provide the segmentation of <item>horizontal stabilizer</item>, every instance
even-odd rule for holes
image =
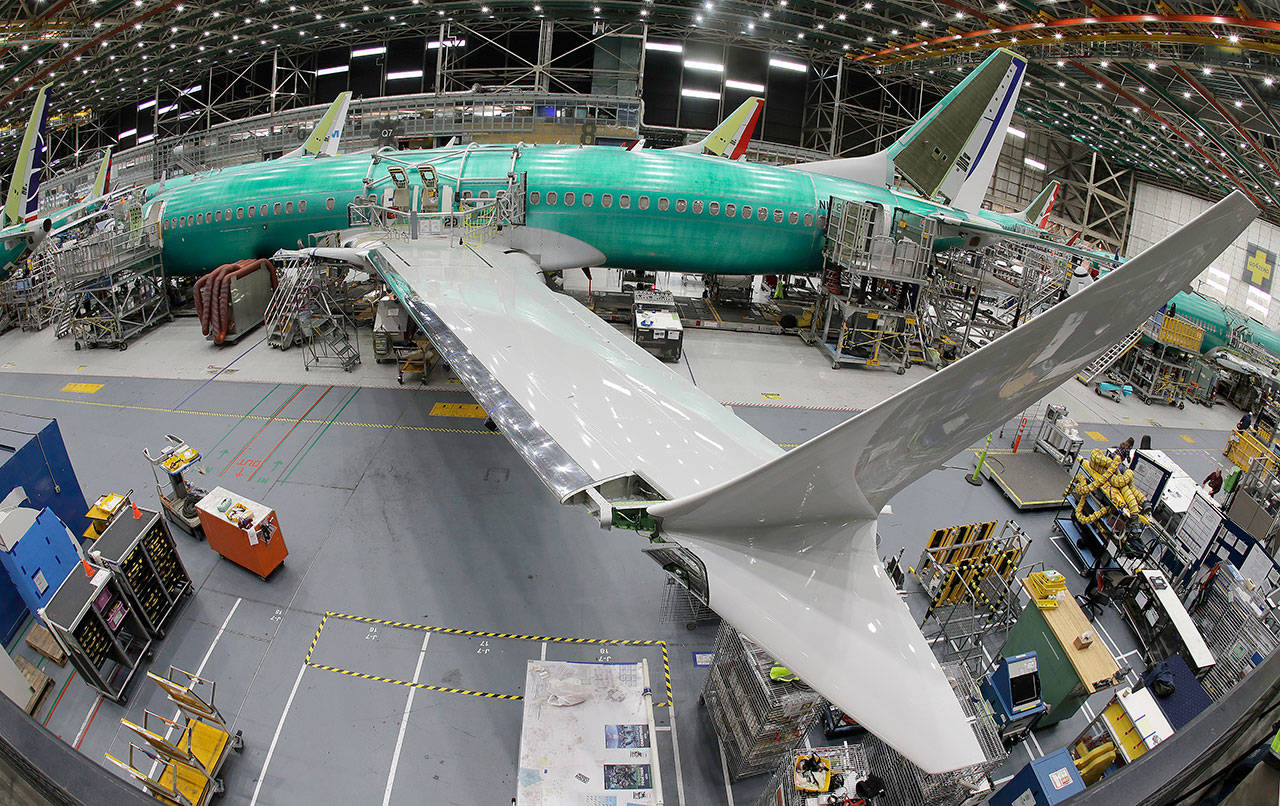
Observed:
[[[706,565],[711,607],[852,717],[928,772],[948,771],[983,760],[951,689],[875,554],[875,518],[890,498],[1050,392],[1148,317],[1155,307],[1185,287],[1243,231],[1259,212],[1239,191],[1099,281],[980,350],[795,449],[731,481],[650,508],[665,536],[692,550]]]

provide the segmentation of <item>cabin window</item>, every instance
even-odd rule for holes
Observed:
[[[629,209],[630,207],[631,199],[629,195],[624,194],[619,196],[619,207],[622,209]]]
[[[719,215],[720,211],[720,203],[715,201],[709,202],[709,214],[713,216]]]
[[[307,204],[305,200],[300,200],[298,203],[298,212],[303,214],[306,210],[306,206]]]
[[[613,203],[613,198],[612,194],[606,193],[601,196],[602,207],[607,208],[611,208]]]
[[[769,213],[768,209],[764,207],[758,207],[757,210],[757,220],[764,221],[768,219]]]
[[[789,222],[792,226],[798,224],[799,220],[799,213],[794,211],[789,213]]]
[[[203,225],[204,221],[204,213],[199,213],[201,214],[197,214],[197,223]]]
[[[676,210],[678,213],[682,213],[686,212],[687,208],[687,201],[684,199],[677,199],[676,204]]]
[[[272,215],[280,215],[282,206],[281,203],[278,202],[273,204],[272,211]]]
[[[471,190],[467,190],[462,193],[462,199],[471,199],[473,194]]]
[[[590,192],[584,192],[582,195],[582,203],[584,207],[589,207],[593,206],[594,200],[594,195]]]
[[[784,215],[782,210],[775,209],[773,212],[773,218],[775,223],[780,223],[784,220]]]
[[[557,192],[553,191],[546,192],[546,198],[547,204],[553,206],[557,204]]]
[[[217,210],[219,211],[215,211],[214,218],[214,222],[222,222],[222,210]]]
[[[660,197],[658,200],[658,209],[661,211],[667,211],[669,208],[669,200],[665,197]]]
[[[256,210],[256,206],[249,206],[247,209],[247,218],[251,218],[255,217]]]
[[[640,210],[648,210],[650,206],[650,200],[648,196],[643,196],[643,195],[638,198],[638,206]]]
[[[692,212],[697,215],[701,215],[703,213],[704,205],[703,201],[699,200],[694,200],[692,203]]]
[[[187,226],[193,226],[195,222],[195,215],[187,215]]]
[[[747,205],[743,205],[741,209],[742,213],[742,218],[746,219],[750,219],[752,216],[753,210],[751,206]]]
[[[803,225],[806,227],[811,227],[813,223],[813,213],[805,213],[803,221]]]
[[[540,202],[540,192],[536,191],[531,191],[529,194],[529,201],[531,205],[538,205]]]
[[[224,217],[226,221],[231,221],[232,219],[233,212],[231,208],[227,208],[224,213]]]
[[[328,197],[326,200],[326,210],[332,211],[335,207],[335,201],[334,197]]]
[[[564,202],[565,206],[573,206],[575,203],[575,193],[571,191],[564,193]]]
[[[259,209],[259,215],[265,217],[268,213],[268,204],[262,204]]]
[[[236,219],[243,219],[245,216],[245,211],[243,207],[238,207],[236,210]]]
[[[294,203],[291,201],[285,203],[285,207],[284,209],[286,214],[292,214],[294,210]]]
[[[479,194],[479,198],[484,199],[489,199],[489,190],[482,190]]]
[[[825,215],[818,215],[818,227],[825,230],[827,222],[827,219]]]
[[[735,216],[737,212],[737,206],[733,203],[725,203],[725,215],[731,218]]]

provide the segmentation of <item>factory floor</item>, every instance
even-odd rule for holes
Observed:
[[[152,474],[140,450],[161,448],[165,433],[178,434],[205,454],[192,483],[207,489],[220,485],[276,508],[290,553],[285,565],[265,583],[179,531],[174,536],[197,589],[155,651],[150,668],[162,673],[172,664],[217,681],[216,705],[244,736],[245,750],[225,763],[223,803],[507,803],[514,793],[522,713],[519,702],[477,695],[520,693],[529,658],[669,661],[672,705],[657,709],[666,804],[756,804],[766,777],[726,785],[718,746],[697,700],[705,673],[694,660],[713,646],[714,625],[691,630],[663,619],[664,574],[639,551],[646,541],[634,533],[600,530],[585,512],[558,506],[505,440],[485,430],[480,419],[429,414],[436,402],[466,402],[467,394],[446,376],[398,388],[394,366],[375,364],[365,342],[365,362],[352,373],[322,367],[303,372],[300,351],[271,351],[254,332],[237,346],[217,349],[201,340],[192,320],[180,319],[133,342],[127,351],[75,351],[49,334],[12,332],[0,337],[0,408],[57,418],[87,499],[131,489],[140,505],[157,507]],[[675,367],[776,442],[788,447],[804,441],[927,374],[832,369],[818,351],[791,337],[690,330],[684,360]],[[973,487],[961,478],[973,459],[967,450],[896,497],[880,526],[884,556],[903,548],[912,562],[932,528],[1014,517],[1033,539],[1031,557],[1066,572],[1073,592],[1085,585],[1051,531],[1052,513],[1017,513],[992,484]],[[1086,449],[1148,434],[1197,478],[1222,459],[1221,446],[1239,413],[1226,407],[1173,409],[1104,401],[1073,380],[1054,394],[1087,429]],[[40,661],[56,683],[35,716],[63,739],[98,761],[128,753],[120,717],[141,723],[146,708],[173,717],[158,690],[144,680],[133,684],[126,707],[102,699],[66,668]],[[1007,776],[1028,758],[1068,743],[1087,720],[1082,713],[1016,747],[997,777]],[[1112,613],[1098,624],[1103,640],[1124,664],[1135,664],[1134,639]],[[623,639],[661,643],[629,646],[525,639],[520,635],[573,639]],[[908,605],[923,615],[925,600],[910,580]],[[466,691],[454,693],[404,686],[404,681]],[[1007,450],[1016,421],[992,445]],[[423,626],[467,630],[465,635],[418,629]],[[1099,693],[1088,704],[1095,713],[1107,697]]]

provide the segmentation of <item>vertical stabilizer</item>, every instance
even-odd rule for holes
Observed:
[[[284,155],[288,157],[315,156],[335,156],[338,152],[341,135],[352,94],[349,90],[339,95],[326,111],[307,140],[300,146]]]
[[[112,148],[108,147],[105,153],[91,190],[90,198],[95,199],[106,195],[110,190],[110,180],[112,164]]]
[[[47,85],[39,90],[29,121],[20,146],[4,207],[4,224],[8,226],[26,223],[36,218],[38,210],[38,194],[45,154],[45,138],[48,110]]]
[[[736,160],[741,158],[745,152],[759,120],[764,100],[759,97],[750,97],[704,138],[698,142],[666,149],[672,151],[685,151],[700,154],[710,154]]]
[[[1021,217],[1029,223],[1042,229],[1047,225],[1050,214],[1056,202],[1061,184],[1058,180],[1054,180],[1044,188],[1026,209],[1022,211]]]

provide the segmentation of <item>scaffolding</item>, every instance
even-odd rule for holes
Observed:
[[[1204,332],[1200,326],[1181,316],[1156,313],[1139,328],[1139,338],[1128,337],[1135,344],[1119,356],[1111,372],[1120,382],[1131,385],[1135,394],[1145,403],[1159,402],[1180,408],[1184,408],[1186,398],[1194,396],[1193,383],[1198,374],[1194,361],[1199,355]]]
[[[909,365],[929,361],[920,320],[920,308],[932,254],[931,246],[936,229],[934,222],[923,220],[915,222],[919,229],[918,240],[890,235],[910,225],[899,210],[890,227],[881,206],[831,196],[824,254],[823,280],[805,339],[827,353],[834,370],[844,365],[884,366],[903,374]]]
[[[26,262],[24,267],[0,285],[0,302],[11,317],[10,326],[16,325],[25,331],[38,331],[48,326],[55,319],[59,289],[58,281],[47,261],[33,260]]]
[[[1271,608],[1248,584],[1236,568],[1224,562],[1209,571],[1192,594],[1188,610],[1194,622],[1213,654],[1215,663],[1201,680],[1207,693],[1217,702],[1248,673],[1270,655],[1280,643],[1277,637],[1277,627],[1271,616]]]
[[[715,654],[701,695],[713,727],[722,745],[729,776],[734,781],[773,771],[781,759],[798,745],[817,719],[822,697],[800,682],[771,679],[771,671],[777,664],[765,651],[727,623],[722,623],[717,634]]]

